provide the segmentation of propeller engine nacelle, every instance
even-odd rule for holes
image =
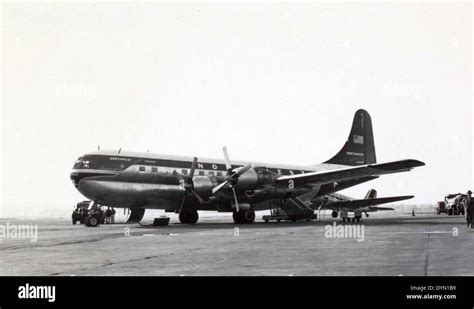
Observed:
[[[193,184],[193,188],[196,193],[203,197],[209,197],[212,193],[212,188],[216,186],[217,185],[217,181],[208,176],[195,176],[192,178]]]
[[[259,174],[255,168],[251,168],[246,171],[246,172],[239,176],[239,177],[235,185],[235,188],[240,191],[243,191],[256,189],[263,180],[263,177],[259,176]]]

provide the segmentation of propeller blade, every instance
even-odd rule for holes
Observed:
[[[236,207],[236,212],[239,212],[239,207],[237,198],[236,193],[234,187],[232,187],[232,189],[235,201]]]
[[[172,174],[179,180],[181,186],[185,189],[183,197],[180,205],[179,212],[183,209],[185,201],[187,194],[191,193],[198,201],[201,205],[205,201],[193,190],[194,186],[193,179],[194,172],[197,166],[197,161],[198,161],[197,157],[194,157],[193,162],[191,168],[190,175],[188,175],[186,179],[180,174],[175,170],[174,170]]]
[[[195,191],[191,189],[190,191],[193,195],[198,201],[201,204],[205,203],[204,202],[204,201]]]
[[[182,209],[183,209],[185,200],[186,198],[186,193],[187,195],[186,190],[183,195],[183,197],[181,201],[178,213],[181,213]]]
[[[231,176],[235,177],[238,177],[245,173],[247,171],[251,168],[252,168],[252,166],[249,162],[249,164],[243,167],[237,169],[233,175]]]
[[[197,157],[194,157],[191,167],[190,173],[189,176],[191,179],[193,178],[195,170],[197,166],[198,157],[197,159]]]
[[[229,158],[227,150],[227,148],[225,145],[223,148],[225,162],[227,171],[228,171],[230,175],[232,168]]]
[[[212,189],[212,194],[214,195],[221,191],[222,190],[226,188],[230,184],[228,180],[227,180],[222,183],[216,186]]]

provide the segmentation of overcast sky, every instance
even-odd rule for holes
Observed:
[[[100,148],[222,158],[222,145],[227,145],[232,159],[294,164],[317,164],[333,156],[346,141],[355,111],[360,108],[368,110],[372,117],[378,162],[411,158],[424,161],[426,166],[409,173],[390,175],[345,191],[356,197],[363,197],[369,188],[376,188],[381,196],[415,194],[414,203],[434,203],[449,192],[467,191],[472,185],[472,27],[471,4],[405,4],[359,4],[212,4],[120,3],[50,4],[11,3],[2,5],[2,207],[0,216],[37,214],[55,209],[69,209],[82,198],[68,178],[74,161],[82,154]]]

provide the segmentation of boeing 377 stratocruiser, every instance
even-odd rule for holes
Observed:
[[[375,179],[381,175],[408,171],[415,167],[424,166],[423,162],[411,159],[382,163],[377,163],[370,115],[364,110],[358,110],[355,114],[350,135],[342,149],[333,157],[324,163],[310,166],[300,166],[254,162],[250,163],[230,160],[224,146],[224,160],[114,151],[98,151],[83,155],[75,163],[70,178],[79,192],[97,204],[120,208],[130,208],[132,212],[130,218],[139,222],[143,217],[145,209],[163,209],[170,212],[178,212],[181,223],[197,223],[199,210],[212,210],[220,212],[233,212],[233,218],[236,223],[252,223],[255,219],[255,211],[277,209],[293,220],[314,218],[314,210],[321,206],[312,202],[328,194]]]

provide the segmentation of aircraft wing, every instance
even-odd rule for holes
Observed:
[[[320,209],[327,209],[338,210],[343,208],[348,209],[355,209],[373,206],[381,204],[389,203],[404,200],[410,199],[414,197],[412,194],[407,196],[401,196],[378,198],[352,200],[334,201],[330,201],[323,205]],[[393,210],[393,208],[383,207],[374,207],[375,209],[380,210]]]
[[[370,164],[352,167],[348,167],[325,171],[312,172],[300,174],[276,177],[276,183],[285,183],[292,180],[297,184],[319,185],[334,182],[370,176],[377,176],[387,174],[409,171],[414,168],[425,165],[423,162],[412,159],[403,160],[377,164]]]

